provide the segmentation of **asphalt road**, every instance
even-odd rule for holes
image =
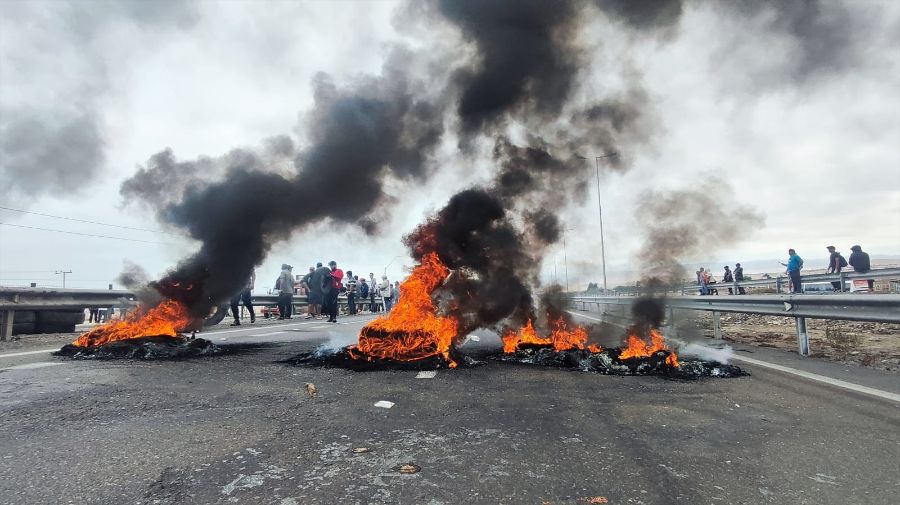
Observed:
[[[433,379],[416,379],[416,372],[365,372],[291,367],[277,362],[328,340],[335,344],[351,341],[366,317],[336,325],[298,321],[208,332],[206,336],[221,345],[258,344],[226,356],[178,362],[108,362],[70,361],[40,353],[0,358],[0,503],[7,504],[229,504],[531,504],[594,503],[627,504],[893,504],[900,489],[900,412],[898,404],[751,365],[752,377],[685,382],[649,377],[613,377],[489,362],[480,367],[438,372]],[[402,474],[398,469],[409,462],[421,468],[417,474]],[[305,383],[315,383],[319,397],[309,398]],[[389,410],[373,406],[380,399],[395,403]],[[498,344],[484,334],[480,346]]]

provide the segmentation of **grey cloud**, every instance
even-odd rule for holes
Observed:
[[[92,111],[81,111],[70,113],[58,111],[52,114],[45,114],[32,110],[15,110],[3,109],[0,113],[0,188],[7,199],[27,201],[30,196],[45,193],[66,194],[74,188],[89,184],[104,160],[103,149],[104,143],[98,118]]]

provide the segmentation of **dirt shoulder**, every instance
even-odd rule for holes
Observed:
[[[882,370],[900,372],[900,324],[807,319],[810,343],[810,355],[844,364],[850,364]],[[721,319],[722,331],[724,340],[750,345],[796,351],[798,346],[794,318],[745,314],[722,314]],[[698,334],[707,337],[713,337],[712,313],[684,313],[679,320],[679,331]]]

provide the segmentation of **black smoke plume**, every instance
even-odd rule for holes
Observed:
[[[523,0],[512,3],[502,0],[438,0],[440,13],[460,28],[465,38],[475,44],[478,54],[468,67],[456,71],[455,80],[460,89],[460,97],[457,110],[464,132],[473,133],[487,126],[492,126],[509,119],[508,113],[536,115],[555,120],[561,111],[574,86],[574,82],[581,60],[581,51],[574,42],[581,1],[548,2],[541,0]]]
[[[426,99],[427,94],[401,70],[405,55],[399,52],[387,61],[382,77],[369,79],[350,89],[340,89],[325,75],[316,77],[316,105],[307,117],[310,145],[294,153],[292,141],[284,138],[270,139],[262,150],[236,150],[219,159],[178,162],[168,150],[153,156],[148,164],[121,187],[123,196],[152,204],[161,220],[185,230],[202,244],[199,251],[154,285],[164,296],[185,302],[199,318],[235,292],[246,282],[254,267],[262,262],[273,243],[288,239],[293,231],[328,218],[338,223],[356,224],[372,232],[374,223],[365,216],[383,201],[382,184],[387,176],[403,179],[422,179],[428,175],[427,157],[443,134],[440,106]],[[294,155],[288,174],[273,170],[268,158],[281,158]],[[217,182],[204,182],[211,172],[222,174]]]

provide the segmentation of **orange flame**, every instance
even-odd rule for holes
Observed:
[[[634,333],[630,333],[627,338],[625,347],[621,352],[618,358],[621,360],[624,359],[640,357],[648,357],[660,351],[666,351],[670,352],[666,359],[667,364],[675,367],[679,366],[677,355],[666,346],[663,336],[655,329],[650,329],[651,342],[649,344]]]
[[[518,332],[511,331],[502,337],[504,348],[504,353],[513,353],[523,345],[531,344],[536,345],[552,346],[557,351],[563,351],[576,348],[582,350],[586,348],[591,352],[595,353],[603,351],[601,347],[593,344],[587,344],[587,332],[585,328],[578,326],[571,330],[567,328],[564,320],[560,319],[553,323],[554,328],[549,337],[542,337],[538,335],[530,319]]]
[[[449,353],[454,339],[458,332],[458,322],[452,318],[438,316],[431,294],[448,276],[449,270],[440,260],[436,253],[428,253],[400,287],[400,296],[390,313],[369,323],[361,330],[357,345],[348,349],[349,354],[355,359],[369,359],[376,358],[400,361],[413,361],[441,355],[448,363],[451,368],[456,366]]]
[[[192,319],[186,306],[174,300],[167,300],[147,311],[140,309],[128,314],[124,319],[108,322],[82,335],[74,341],[73,345],[81,347],[97,347],[111,342],[148,336],[168,336],[177,337],[178,332],[188,327],[191,323]]]

